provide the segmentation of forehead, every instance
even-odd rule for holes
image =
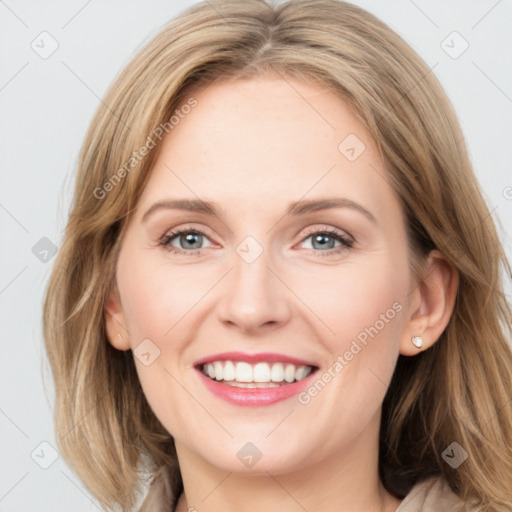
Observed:
[[[364,126],[340,97],[322,84],[271,75],[249,79],[220,81],[195,91],[190,95],[197,101],[197,105],[183,114],[164,140],[160,152],[139,202],[142,210],[156,200],[185,197],[211,199],[221,204],[224,209],[258,212],[281,208],[301,198],[312,199],[317,196],[337,195],[372,204],[378,215],[388,202],[396,199],[385,178],[386,170],[375,145]]]

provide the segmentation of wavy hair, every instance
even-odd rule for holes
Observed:
[[[139,383],[131,351],[121,352],[112,347],[105,336],[104,303],[115,282],[116,259],[125,227],[145,185],[160,145],[141,156],[140,151],[155,128],[166,124],[175,111],[198,88],[226,78],[246,79],[270,72],[327,85],[345,101],[368,130],[389,170],[389,181],[397,192],[405,215],[413,266],[433,249],[441,251],[457,270],[460,279],[453,315],[437,343],[415,357],[400,356],[383,405],[380,438],[379,469],[384,486],[397,497],[404,497],[415,482],[440,474],[461,499],[474,502],[477,511],[503,511],[512,509],[512,355],[510,347],[512,312],[503,290],[504,271],[510,276],[510,268],[471,165],[460,126],[450,102],[432,71],[404,40],[375,16],[352,4],[336,0],[291,0],[274,6],[262,0],[210,0],[190,7],[163,28],[131,61],[113,83],[93,119],[80,152],[74,195],[65,233],[48,284],[44,307],[44,338],[56,389],[55,424],[59,450],[102,507],[134,508],[143,480],[140,472],[147,469],[152,485],[140,511],[173,507],[183,487],[173,439],[153,413]],[[440,455],[454,441],[468,453],[468,459],[454,471]]]

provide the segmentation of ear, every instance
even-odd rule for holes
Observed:
[[[423,278],[417,283],[416,287],[411,293],[411,306],[410,317],[403,330],[400,342],[400,355],[411,356],[431,347],[439,338],[448,324],[453,312],[459,281],[459,275],[455,268],[439,250],[433,250],[429,255],[424,269]],[[421,336],[423,341],[421,349],[417,348],[412,342],[412,337]]]
[[[105,303],[104,310],[104,314],[107,336],[110,343],[116,349],[123,351],[131,349],[129,335],[126,325],[121,303],[117,287],[114,287],[110,292]]]

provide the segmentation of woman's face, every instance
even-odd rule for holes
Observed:
[[[148,401],[159,420],[174,437],[179,449],[224,470],[283,473],[365,446],[375,451],[382,401],[388,387],[407,328],[410,306],[408,294],[412,287],[404,219],[399,202],[388,182],[386,168],[366,130],[340,98],[318,85],[269,75],[249,80],[219,82],[193,94],[198,104],[174,126],[163,145],[123,240],[117,267],[118,294],[113,292],[106,308],[121,334],[110,341],[119,349],[132,348],[140,381]]]

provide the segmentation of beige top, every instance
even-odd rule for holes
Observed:
[[[398,507],[394,512],[470,512],[474,509],[464,504],[460,498],[451,490],[447,482],[441,477],[432,477],[416,484],[404,498]],[[136,509],[139,512],[157,512],[169,510],[175,511],[175,507],[170,507],[163,502],[167,501],[163,497],[165,493],[162,485],[158,485],[150,490],[142,506]]]
[[[451,489],[446,481],[440,477],[434,477],[417,483],[405,497],[395,512],[470,512],[471,510]]]

